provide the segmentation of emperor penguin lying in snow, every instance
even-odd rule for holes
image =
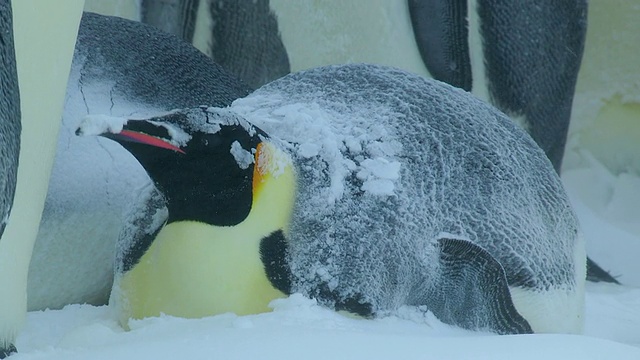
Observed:
[[[328,307],[370,317],[392,313],[402,305],[423,306],[447,324],[505,334],[582,331],[586,255],[578,224],[558,176],[543,152],[527,134],[496,109],[461,90],[396,69],[372,65],[348,65],[319,68],[289,75],[266,85],[227,108],[194,108],[144,120],[90,118],[77,130],[78,135],[98,134],[117,141],[141,163],[162,195],[148,198],[146,207],[133,210],[132,227],[121,237],[117,279],[111,298],[125,320],[165,314],[194,317],[230,312],[246,314],[268,311],[269,301],[298,291]]]

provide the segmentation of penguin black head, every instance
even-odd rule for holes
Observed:
[[[117,141],[136,158],[144,168],[154,183],[166,198],[169,211],[168,223],[185,220],[198,221],[217,226],[230,226],[238,224],[245,219],[251,209],[253,196],[254,157],[260,144],[267,136],[261,131],[240,118],[222,109],[195,108],[173,112],[164,116],[141,120],[129,120],[120,128],[111,126],[99,135]],[[86,129],[81,125],[76,134],[86,134]]]

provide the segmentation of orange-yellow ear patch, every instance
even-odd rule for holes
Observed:
[[[254,156],[254,166],[252,188],[253,186],[253,204],[260,197],[265,185],[269,183],[276,185],[277,192],[295,192],[295,177],[291,159],[288,154],[269,142],[261,142],[257,147]],[[275,191],[272,186],[270,191]]]
[[[261,142],[257,147],[254,156],[254,167],[252,189],[253,187],[253,198],[255,199],[261,190],[263,185],[266,180],[264,177],[268,174],[265,173],[267,168],[264,163],[269,160],[265,158],[269,156],[265,152],[265,143]]]

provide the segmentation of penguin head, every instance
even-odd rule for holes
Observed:
[[[265,133],[227,110],[202,107],[175,111],[163,116],[142,120],[128,120],[121,126],[110,126],[99,134],[120,144],[135,157],[144,168],[156,186],[166,197],[169,214],[168,222],[187,220],[198,221],[217,226],[233,226],[244,220],[251,209],[254,192],[254,171],[256,159],[261,145],[268,137]],[[75,133],[87,134],[83,125]]]

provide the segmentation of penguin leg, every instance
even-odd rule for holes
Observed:
[[[529,323],[518,313],[512,300],[504,269],[498,261],[484,249],[466,240],[448,239],[438,239],[440,273],[434,281],[427,297],[427,308],[432,311],[437,318],[446,323],[473,330],[488,330],[501,334],[512,334],[533,333]]]

